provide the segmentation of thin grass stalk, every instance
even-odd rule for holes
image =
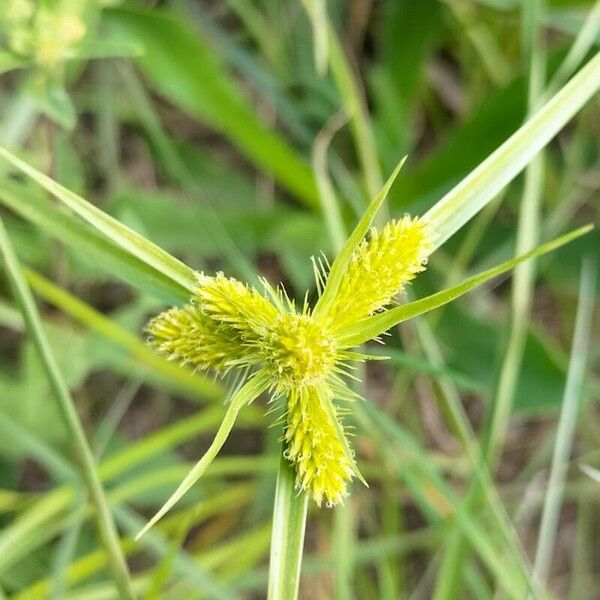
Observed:
[[[546,94],[547,97],[556,92],[564,83],[590,50],[595,44],[600,34],[600,0],[597,0],[589,12],[572,45],[571,46],[567,55],[555,73],[547,87]]]
[[[534,564],[534,575],[542,585],[547,581],[555,541],[565,485],[569,459],[573,443],[577,417],[583,390],[587,358],[589,348],[593,314],[595,281],[596,276],[594,263],[589,259],[584,261],[582,268],[577,313],[566,384],[554,448],[547,491],[543,509]]]
[[[483,455],[491,473],[493,473],[507,427],[520,370],[525,344],[535,276],[535,261],[529,261],[515,268],[512,291],[512,319],[508,345],[501,368],[497,391],[490,420],[488,433],[483,446]],[[523,10],[523,40],[529,63],[528,109],[531,116],[541,99],[545,70],[545,54],[541,47],[541,18],[543,11],[543,0],[526,0]],[[542,152],[528,165],[525,174],[525,189],[520,207],[516,247],[517,254],[528,251],[535,247],[539,236],[540,206],[544,172]],[[468,546],[463,534],[456,528],[449,540],[447,550],[441,566],[434,596],[434,600],[444,600],[456,597],[460,588],[464,563],[468,555]],[[468,507],[473,507],[485,492],[485,484],[478,476],[473,482],[465,501]]]
[[[492,471],[498,458],[507,427],[514,396],[520,372],[530,314],[535,281],[536,260],[532,260],[515,268],[512,290],[512,318],[509,342],[501,368],[500,377],[488,434],[484,449],[485,454]],[[542,187],[544,179],[544,160],[542,151],[528,166],[525,173],[525,187],[519,211],[516,250],[517,255],[528,251],[536,246],[539,238]],[[545,54],[541,46],[541,28],[544,0],[529,0],[525,3],[523,12],[524,30],[523,38],[529,54],[529,73],[528,106],[530,115],[534,113],[542,97],[545,72]]]
[[[123,600],[134,600],[134,595],[127,565],[101,482],[92,452],[88,443],[69,391],[56,362],[42,327],[41,320],[32,295],[25,281],[17,258],[3,223],[0,218],[0,251],[8,278],[12,286],[16,298],[20,305],[27,328],[39,352],[75,450],[78,456],[81,474],[88,488],[91,501],[95,508],[98,526],[110,563],[114,581]]]
[[[373,199],[382,186],[384,181],[378,161],[377,148],[373,133],[363,92],[345,55],[343,47],[334,28],[329,21],[328,25],[329,57],[331,71],[341,97],[344,108],[349,117],[356,150],[365,179],[368,197]]]
[[[298,593],[304,542],[308,502],[308,494],[302,491],[298,492],[295,488],[295,474],[287,460],[283,455],[283,449],[278,471],[273,516],[273,525],[271,539],[268,590],[268,600],[296,600]]]
[[[303,4],[308,15],[312,22],[319,24],[315,28],[315,35],[318,29],[324,49],[320,49],[320,54],[328,59],[332,75],[341,98],[344,109],[348,116],[357,154],[364,177],[369,198],[373,198],[378,192],[383,184],[383,178],[378,160],[377,146],[373,133],[363,91],[344,52],[342,44],[328,17],[325,2],[310,0],[303,0]]]
[[[341,250],[347,236],[338,201],[328,173],[327,162],[327,153],[333,137],[346,122],[347,118],[343,113],[338,112],[329,119],[325,126],[318,134],[313,145],[312,156],[312,165],[319,193],[321,209],[331,243],[336,254]]]

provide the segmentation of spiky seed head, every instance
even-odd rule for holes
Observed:
[[[361,319],[381,309],[390,303],[417,274],[425,269],[427,259],[432,249],[432,235],[428,226],[423,220],[406,216],[400,219],[388,222],[381,231],[373,228],[368,239],[363,240],[354,253],[347,272],[342,281],[335,302],[327,314],[333,330]]]
[[[250,286],[220,273],[213,277],[200,274],[195,295],[187,306],[169,310],[152,320],[147,329],[154,347],[169,358],[201,368],[225,371],[234,367],[250,367],[258,369],[270,379],[270,389],[274,398],[286,397],[286,410],[282,417],[284,424],[285,455],[296,468],[296,486],[309,493],[318,504],[335,505],[344,499],[349,481],[358,472],[333,400],[351,401],[356,397],[341,380],[349,360],[361,360],[362,355],[349,352],[337,343],[337,331],[383,308],[423,269],[433,246],[431,230],[422,220],[406,217],[389,223],[380,231],[373,229],[369,237],[356,248],[332,304],[324,314],[313,315],[306,303],[300,313],[282,288],[275,289],[263,280],[266,296]]]
[[[279,391],[283,393],[294,388],[301,388],[325,381],[339,360],[335,339],[318,323],[308,314],[287,313],[278,315],[271,325],[267,333],[257,349],[263,357],[264,364],[270,371]]]
[[[230,331],[203,313],[201,309],[195,304],[189,304],[182,308],[173,308],[160,314],[150,321],[146,328],[150,344],[160,353],[169,359],[203,370],[211,369],[218,372],[226,370],[232,357],[237,356],[242,349],[239,337],[232,336]]]
[[[203,312],[214,320],[227,325],[244,335],[252,337],[263,332],[278,315],[278,310],[261,294],[254,288],[233,278],[225,277],[222,272],[213,277],[200,273],[198,277],[198,285],[195,298],[202,308]]]
[[[314,387],[307,387],[300,389],[292,389],[288,395],[287,416],[284,438],[287,444],[285,455],[296,467],[296,487],[310,493],[315,502],[320,506],[324,500],[329,507],[338,504],[347,494],[347,485],[354,475],[356,467],[352,456],[347,449],[347,445],[342,437],[344,434],[337,420],[336,410],[331,403],[329,407],[322,406],[324,402],[331,402],[329,397]]]

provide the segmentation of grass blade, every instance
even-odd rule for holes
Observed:
[[[600,51],[551,99],[542,107],[520,128],[494,152],[429,210],[424,216],[432,225],[437,235],[436,245],[440,246],[455,233],[487,204],[530,163],[537,154],[584,105],[600,88]]]
[[[175,505],[198,480],[210,465],[225,442],[234,424],[239,411],[259,396],[268,386],[269,382],[265,376],[259,372],[245,383],[234,396],[231,401],[221,424],[210,447],[203,456],[190,471],[168,500],[136,536],[137,541]]]
[[[329,42],[327,33],[328,29],[327,4],[327,0],[305,0],[304,5],[311,21],[313,32],[314,60],[317,73],[321,76],[326,75],[329,51]]]
[[[565,485],[568,462],[572,447],[578,411],[583,388],[587,358],[590,342],[593,313],[595,284],[595,264],[590,261],[585,261],[582,268],[578,306],[569,367],[557,432],[547,490],[538,537],[538,542],[534,565],[534,574],[542,584],[547,580],[556,534]]]
[[[189,292],[186,288],[111,242],[101,233],[55,204],[49,199],[33,194],[21,184],[3,178],[0,187],[0,202],[17,214],[83,255],[95,266],[112,275],[116,275],[138,288],[172,303],[185,303],[189,298]]]
[[[329,42],[329,60],[332,74],[341,97],[344,109],[349,118],[355,146],[369,197],[375,196],[383,181],[378,159],[377,147],[370,121],[364,93],[347,60],[344,50],[335,30],[329,21],[327,21],[327,35]]]
[[[70,435],[81,462],[81,473],[89,489],[90,496],[96,511],[99,529],[109,557],[115,582],[123,599],[134,600],[127,564],[120,544],[118,535],[99,476],[95,461],[68,389],[62,375],[59,370],[41,325],[41,320],[32,295],[24,279],[17,259],[2,221],[0,219],[0,253],[4,262],[5,269],[21,308],[28,330],[38,349]]]
[[[0,157],[28,176],[39,185],[57,198],[62,203],[103,234],[115,244],[160,272],[166,275],[192,293],[195,288],[195,275],[193,270],[145,238],[119,222],[79,196],[45,175],[16,156],[6,148],[0,146]]]
[[[268,600],[295,600],[298,594],[308,502],[308,494],[295,490],[295,475],[290,465],[282,454],[278,473],[274,507],[269,570]]]
[[[587,225],[549,242],[539,246],[533,250],[473,276],[456,285],[426,297],[367,318],[356,324],[339,331],[339,343],[349,347],[359,345],[380,335],[395,325],[444,305],[493,278],[507,272],[517,265],[531,258],[540,256],[558,248],[591,231],[593,226]]]

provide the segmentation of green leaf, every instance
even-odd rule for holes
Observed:
[[[151,242],[97,208],[78,195],[64,187],[17,157],[7,149],[0,145],[0,157],[27,175],[42,187],[52,194],[66,206],[103,234],[115,244],[152,267],[159,272],[169,277],[191,293],[195,288],[195,275],[193,270]]]
[[[257,112],[237,84],[220,63],[211,47],[186,23],[158,11],[147,12],[122,9],[106,10],[103,16],[114,37],[144,47],[144,54],[139,60],[140,65],[157,90],[178,106],[226,135],[237,148],[259,167],[272,174],[280,183],[310,206],[318,207],[318,196],[315,182],[307,163],[299,157],[289,144],[257,118]]]
[[[488,203],[529,164],[538,153],[583,106],[600,88],[600,53],[598,53],[550,100],[541,108],[518,130],[464,179],[429,210],[424,216],[432,225],[437,235],[436,243],[438,247],[455,233]]]
[[[380,335],[392,327],[402,322],[419,315],[424,314],[448,303],[486,282],[510,270],[519,264],[531,258],[543,255],[562,246],[592,230],[593,226],[587,225],[539,246],[533,250],[473,276],[454,286],[413,302],[388,310],[365,319],[340,331],[339,343],[347,347],[356,346],[361,344]]]
[[[241,409],[256,399],[269,386],[269,380],[264,373],[258,372],[247,381],[233,397],[221,424],[211,445],[203,456],[190,471],[168,500],[136,536],[136,541],[142,536],[172,508],[198,480],[210,465],[225,442],[235,423],[238,414]]]

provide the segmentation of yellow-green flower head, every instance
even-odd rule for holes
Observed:
[[[4,7],[4,13],[1,19],[14,26],[20,25],[28,21],[33,16],[35,7],[32,0],[5,0]]]
[[[431,248],[430,234],[424,223],[418,219],[407,216],[387,223],[381,232],[372,227],[369,240],[364,239],[353,255],[346,275],[342,281],[335,303],[330,311],[329,316],[336,328],[341,327],[365,317],[381,309],[390,303],[418,273],[424,270]]]
[[[80,16],[65,9],[49,10],[40,10],[36,16],[35,25],[35,53],[34,60],[43,68],[53,68],[67,57],[69,51],[81,41],[87,32],[86,24]]]
[[[5,0],[2,5],[6,4],[6,9],[0,12],[0,24],[4,23],[7,29],[7,43],[11,52],[24,59],[30,60],[43,69],[52,71],[65,60],[86,35],[87,27],[83,17],[85,10],[85,2],[70,0],[51,5],[40,2],[38,6],[30,0]]]
[[[309,314],[279,314],[260,343],[260,350],[265,366],[271,373],[279,391],[290,392],[315,385],[327,379],[342,358],[335,340],[324,327]]]
[[[297,475],[297,487],[310,493],[319,507],[324,499],[329,507],[342,501],[347,494],[347,483],[357,471],[353,456],[348,449],[338,421],[337,411],[327,396],[327,390],[315,386],[291,391],[288,397],[287,416],[287,424],[284,436],[287,447],[285,454],[286,458],[296,465]]]
[[[340,276],[330,275],[337,285],[335,293],[325,307],[310,308],[306,302],[300,311],[281,289],[274,289],[263,280],[263,292],[220,273],[213,277],[200,273],[196,291],[190,303],[182,308],[172,308],[153,319],[147,326],[151,344],[166,357],[195,368],[223,374],[235,368],[247,369],[266,384],[261,389],[269,389],[273,401],[284,401],[283,413],[285,456],[296,467],[296,487],[311,494],[317,504],[336,505],[347,495],[347,484],[356,475],[360,477],[340,419],[339,402],[347,402],[357,397],[345,384],[351,360],[364,360],[364,356],[352,353],[336,334],[390,304],[407,283],[423,270],[432,247],[431,232],[422,220],[405,217],[388,223],[381,231],[372,229],[368,238],[361,241],[350,255]],[[322,287],[325,274],[319,272],[317,284]],[[329,293],[326,287],[321,300]]]

